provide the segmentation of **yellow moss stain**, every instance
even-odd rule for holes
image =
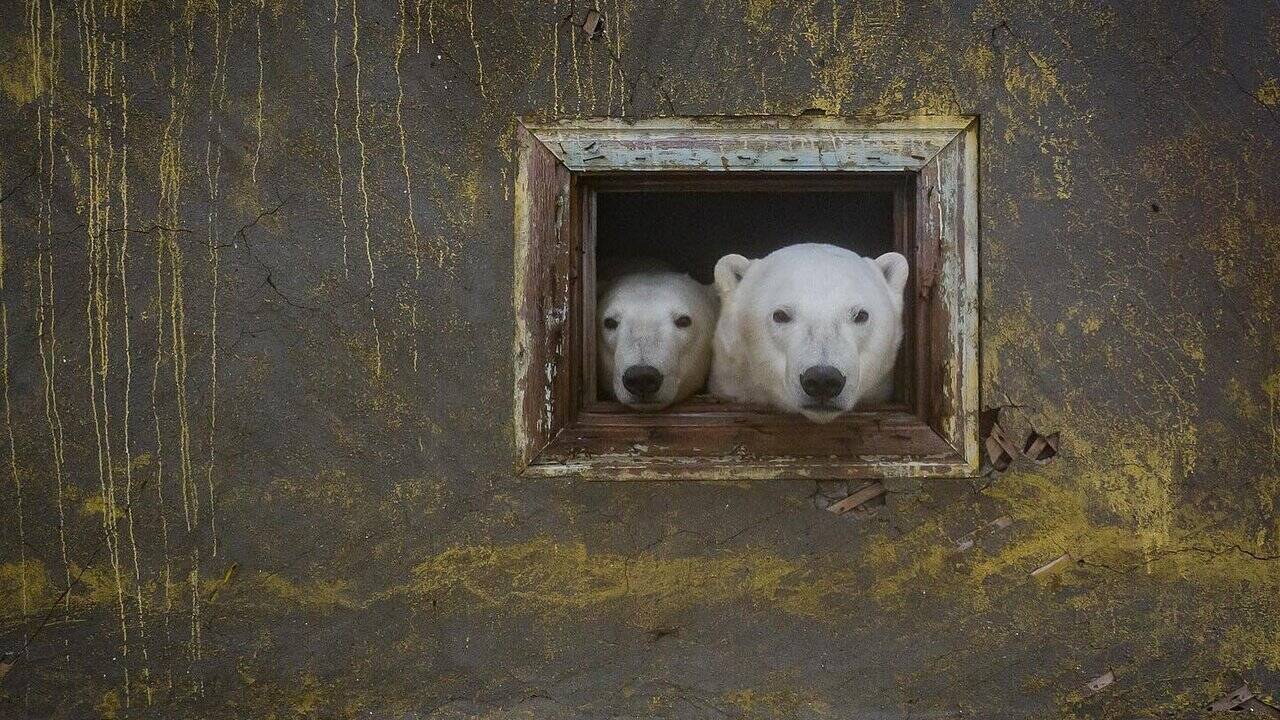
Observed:
[[[814,618],[828,617],[829,602],[853,571],[836,567],[819,575],[810,563],[794,561],[763,550],[739,551],[710,556],[665,558],[643,553],[633,558],[611,553],[591,553],[582,542],[557,542],[546,537],[511,545],[456,545],[417,565],[409,591],[435,599],[447,595],[472,606],[522,608],[542,615],[570,617],[582,612],[607,608],[626,601],[634,603],[646,613],[672,612],[699,605],[716,605],[745,601],[773,607],[787,613]]]
[[[1045,467],[1018,470],[1001,476],[984,494],[998,501],[1013,522],[1008,529],[993,531],[1005,535],[997,550],[986,551],[981,543],[962,550],[941,517],[931,517],[899,537],[877,536],[870,538],[864,558],[872,582],[870,596],[886,608],[900,609],[922,592],[944,594],[979,612],[994,607],[999,594],[1030,580],[1032,571],[1066,554],[1071,560],[1133,568],[1149,574],[1165,567],[1176,579],[1197,571],[1203,582],[1235,573],[1225,562],[1217,566],[1193,555],[1167,555],[1194,528],[1203,526],[1206,519],[1178,509],[1182,480],[1194,470],[1199,452],[1198,430],[1189,423],[1175,417],[1147,423],[1130,417],[1121,422],[1092,412],[1070,408],[1044,419],[1045,425],[1062,429],[1062,446],[1070,454]],[[1058,582],[1069,582],[1075,562],[1060,566]],[[1255,538],[1237,537],[1231,540],[1253,548]]]
[[[80,508],[81,515],[101,517],[108,514],[108,510],[113,506],[106,501],[101,493],[97,493],[86,497],[81,501]],[[117,498],[114,504],[114,510],[108,515],[118,517],[124,515],[125,505],[122,499]]]
[[[963,108],[957,104],[957,99],[954,94],[949,88],[938,86],[929,86],[916,89],[912,95],[911,112],[930,115],[947,114],[957,114],[962,112]]]
[[[1017,307],[1000,315],[996,321],[983,323],[982,354],[984,387],[995,387],[999,381],[1002,365],[1008,365],[1014,356],[1037,357],[1044,353],[1040,340],[1042,336],[1032,306],[1030,294],[1024,294]]]
[[[1219,650],[1219,658],[1225,667],[1244,669],[1249,669],[1260,664],[1273,671],[1280,670],[1280,624],[1242,625],[1235,625],[1227,629]]]
[[[1006,68],[1003,84],[1007,92],[1035,108],[1045,107],[1055,97],[1063,97],[1064,89],[1051,62],[1043,56],[1033,51],[1028,51],[1026,55],[1030,65],[1012,65]]]
[[[995,61],[995,54],[988,43],[980,43],[969,46],[964,53],[964,65],[975,73],[978,79],[985,81],[990,79],[994,75]]]
[[[748,26],[759,31],[767,29],[766,20],[776,4],[776,0],[746,0],[746,12],[745,19]]]
[[[1280,81],[1275,78],[1270,78],[1261,85],[1254,94],[1259,102],[1268,107],[1275,107],[1280,106]]]
[[[301,502],[321,505],[333,510],[345,510],[350,508],[356,499],[351,490],[352,483],[344,471],[336,469],[329,469],[310,477],[282,477],[273,479],[263,497],[263,502],[295,505]]]
[[[767,718],[774,719],[822,717],[831,717],[830,705],[809,694],[793,689],[765,689],[745,688],[726,693],[723,698],[735,707],[746,718]]]
[[[1114,517],[1122,527],[1133,533],[1140,547],[1147,551],[1153,551],[1168,544],[1174,525],[1173,510],[1179,482],[1194,471],[1199,453],[1197,428],[1185,418],[1174,416],[1148,422],[1134,416],[1116,420],[1089,410],[1068,408],[1058,417],[1056,426],[1062,428],[1064,447],[1070,448],[1072,457],[1085,459],[1074,470],[1078,478],[1073,483],[1070,477],[1059,478],[1059,482],[1079,486],[1084,493],[1077,500]],[[1097,524],[1108,523],[1105,517]]]
[[[1170,203],[1185,203],[1197,208],[1204,222],[1193,227],[1193,246],[1206,254],[1222,287],[1244,293],[1252,307],[1252,315],[1267,317],[1280,312],[1280,297],[1273,289],[1280,284],[1280,214],[1273,204],[1236,192],[1207,193],[1202,186],[1184,181],[1186,177],[1268,176],[1273,159],[1267,152],[1257,153],[1246,147],[1238,157],[1223,153],[1219,146],[1220,140],[1208,131],[1194,131],[1164,139],[1138,151],[1136,165],[1143,176],[1160,187]],[[1252,336],[1257,332],[1251,323],[1247,329]]]
[[[433,192],[437,212],[447,227],[460,232],[436,235],[428,241],[426,251],[430,260],[434,261],[437,268],[451,272],[460,252],[458,241],[447,239],[446,235],[457,236],[476,227],[481,218],[482,206],[487,194],[484,188],[482,169],[478,164],[462,172],[448,165],[438,165],[431,170],[441,181]]]
[[[36,560],[29,559],[24,562],[17,562],[0,564],[0,618],[17,617],[23,615],[26,609],[23,602],[25,598],[27,607],[39,607],[48,603],[57,595],[44,565]]]
[[[873,580],[870,593],[871,597],[883,607],[894,609],[903,609],[923,590],[944,576],[952,547],[936,522],[928,521],[899,537],[873,536],[866,547],[865,558]]]
[[[834,3],[829,5],[811,0],[748,0],[741,8],[744,23],[760,47],[760,53],[772,53],[785,62],[808,62],[813,88],[808,100],[808,106],[822,109],[831,114],[841,114],[851,111],[847,102],[865,87],[888,86],[881,94],[881,101],[857,110],[859,114],[884,114],[903,111],[904,83],[898,78],[887,79],[871,70],[882,64],[877,59],[886,56],[900,30],[898,26],[903,16],[903,7],[899,1],[875,5]],[[761,79],[762,90],[767,94],[767,84]],[[717,92],[712,86],[704,94]]]
[[[0,45],[9,48],[11,54],[0,62],[0,91],[17,109],[37,99],[39,93],[32,80],[31,53],[31,44],[29,38],[6,35]]]
[[[323,686],[312,673],[306,673],[301,676],[301,681],[290,701],[290,705],[298,717],[315,717],[321,708],[326,702],[322,690]]]
[[[96,607],[99,606],[116,605],[121,591],[117,584],[114,574],[108,569],[92,567],[85,568],[82,573],[73,563],[72,572],[73,579],[79,572],[80,582],[72,598],[75,603]]]
[[[1261,410],[1250,389],[1245,386],[1238,378],[1232,377],[1227,379],[1224,391],[1226,398],[1241,419],[1250,422],[1257,421],[1261,415]]]
[[[277,573],[259,573],[254,584],[260,590],[291,605],[317,610],[351,609],[359,607],[360,603],[352,596],[350,584],[344,580],[313,580],[302,583],[292,581]]]
[[[95,705],[95,709],[98,711],[101,720],[117,720],[120,716],[120,712],[125,707],[119,695],[114,689],[103,694]]]

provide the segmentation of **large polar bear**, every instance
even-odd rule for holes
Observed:
[[[711,360],[711,343],[718,313],[718,300],[713,289],[654,261],[622,261],[601,272],[597,296],[597,380],[602,395],[641,410],[657,410],[688,397],[705,386]]]
[[[801,244],[784,247],[754,262],[738,254],[722,257],[715,267],[715,284],[723,305],[713,345],[714,360],[708,389],[717,396],[733,401],[770,404],[782,410],[801,413],[814,422],[828,422],[858,404],[887,400],[892,394],[892,371],[903,336],[903,294],[909,266],[903,254],[891,252],[872,259],[830,244]]]

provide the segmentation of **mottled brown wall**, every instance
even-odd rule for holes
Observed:
[[[1187,716],[1244,682],[1280,705],[1280,179],[1280,4],[1269,2],[677,0],[601,0],[603,32],[590,39],[580,29],[588,3],[389,0],[178,0],[176,9],[143,0],[9,0],[0,14],[0,196],[4,413],[0,444],[0,651],[22,651],[0,683],[0,717],[742,718]],[[796,113],[810,109],[842,114],[969,113],[981,115],[983,398],[1018,441],[1034,428],[1063,434],[1061,457],[966,482],[889,482],[886,506],[840,518],[818,507],[843,490],[806,483],[595,484],[514,480],[510,431],[513,131],[516,116]],[[1110,669],[1116,682],[1090,697],[1084,684]]]

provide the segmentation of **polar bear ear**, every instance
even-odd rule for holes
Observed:
[[[900,296],[904,290],[909,273],[908,262],[904,255],[896,252],[889,252],[878,257],[873,261],[883,274],[888,285],[894,294]]]
[[[752,261],[740,255],[731,254],[723,257],[716,264],[714,272],[715,287],[721,298],[727,297],[738,285]]]

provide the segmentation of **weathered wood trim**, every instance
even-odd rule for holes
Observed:
[[[541,462],[530,465],[523,473],[524,478],[554,478],[572,476],[590,480],[624,481],[685,480],[720,481],[786,480],[840,480],[902,478],[928,478],[939,479],[972,477],[973,473],[968,464],[954,454],[931,457],[873,456],[820,458],[789,456],[757,457],[745,453],[720,456],[645,458],[639,461],[628,455],[599,454],[569,459],[559,463]]]
[[[974,118],[938,118],[867,125],[827,118],[660,119],[630,123],[611,119],[517,128],[520,164],[516,182],[516,441],[521,475],[533,477],[572,475],[603,479],[698,479],[968,477],[978,471],[977,239],[977,127]],[[594,190],[707,189],[706,169],[736,169],[684,164],[699,157],[684,150],[719,151],[733,134],[761,144],[763,160],[731,180],[716,181],[716,189],[793,186],[799,191],[839,187],[851,182],[895,193],[895,244],[915,260],[907,305],[916,348],[906,356],[916,371],[898,405],[867,409],[822,427],[758,408],[703,401],[655,414],[631,413],[614,404],[596,402],[591,351],[594,345]],[[574,170],[574,154],[564,150],[565,133],[584,133],[584,128],[620,151],[637,138],[648,143],[670,129],[673,166],[657,163]],[[826,144],[888,139],[891,130],[899,133],[899,150],[918,140],[928,144],[928,153],[891,167],[852,156],[851,165],[825,165]],[[784,146],[779,137],[813,151],[821,166],[768,167],[768,154]],[[665,170],[662,174],[632,173],[636,170]],[[825,169],[825,175],[795,173]]]
[[[918,410],[975,473],[980,465],[978,442],[979,391],[978,360],[978,306],[977,124],[975,120],[918,172],[917,179],[915,233],[916,306],[915,313],[917,362],[922,363],[917,376],[931,378],[932,384],[917,388],[915,402]]]
[[[757,129],[797,132],[827,130],[930,130],[955,134],[969,129],[975,120],[975,115],[922,115],[867,118],[819,115],[704,115],[700,116],[674,116],[639,118],[599,117],[575,118],[548,118],[526,117],[521,119],[521,124],[536,134],[566,128],[599,131],[641,132],[646,131],[683,131],[703,129],[731,131]]]
[[[979,203],[980,194],[978,121],[975,117],[953,143],[960,145],[961,177],[964,189],[963,200],[958,209],[960,247],[957,253],[957,263],[963,276],[959,283],[959,321],[956,345],[959,349],[961,379],[957,406],[958,427],[952,443],[968,463],[971,473],[976,473],[981,465],[979,437],[980,397],[980,273],[979,256],[980,234]]]
[[[582,365],[579,407],[591,403],[598,396],[596,352],[596,301],[597,300],[595,242],[580,242],[579,247],[582,280],[580,297],[582,308],[579,320],[579,331]],[[574,190],[575,216],[580,224],[580,239],[594,238],[596,234],[596,192],[585,183],[577,182]]]
[[[573,172],[698,170],[703,171],[840,172],[899,172],[920,170],[971,123],[971,117],[928,116],[880,121],[867,121],[821,117],[748,117],[660,118],[630,122],[616,119],[594,119],[530,124],[529,129]]]
[[[574,406],[571,352],[567,352],[572,327],[570,322],[576,271],[567,219],[570,173],[538,139],[518,125],[519,162],[514,199],[514,296],[516,327],[513,347],[515,370],[514,406],[516,410],[514,431],[518,469],[524,469],[567,423]]]

